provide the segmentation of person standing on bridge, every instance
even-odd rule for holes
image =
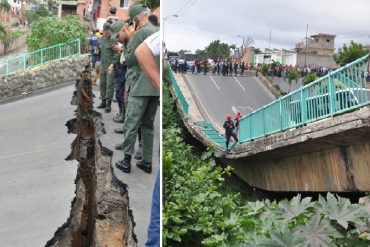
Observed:
[[[235,59],[234,64],[234,76],[237,76],[238,66],[238,60]]]
[[[204,71],[203,70],[205,76],[207,73],[208,63],[207,58],[206,58],[203,63]]]
[[[239,111],[234,119],[234,121],[236,129],[236,134],[238,134],[239,130],[239,122],[241,117],[241,113]]]
[[[120,60],[117,65],[116,76],[117,83],[115,95],[116,95],[116,99],[118,104],[119,112],[113,119],[114,122],[119,123],[123,123],[125,114],[124,107],[124,98],[125,84],[126,80],[125,79],[127,68],[125,61],[124,53],[128,42],[128,37],[124,31],[120,41],[119,33],[121,29],[127,30],[130,23],[121,21],[117,21],[112,25],[113,33],[113,37],[117,39],[120,43],[112,46],[112,49],[120,56]]]
[[[103,28],[103,36],[99,44],[99,48],[101,55],[100,78],[100,90],[102,102],[97,108],[105,108],[105,112],[108,113],[111,111],[111,102],[113,97],[114,91],[114,80],[115,78],[114,67],[119,61],[119,55],[113,51],[112,46],[116,43],[116,39],[112,35],[112,28],[110,22],[105,22]]]
[[[230,138],[233,137],[234,141],[237,142],[238,142],[238,139],[236,133],[234,132],[235,128],[234,122],[231,119],[231,115],[228,114],[226,117],[226,121],[224,123],[223,128],[225,129],[226,143],[226,150],[229,151],[229,146]]]
[[[245,68],[245,64],[243,60],[240,66],[240,72],[241,76],[243,76]]]
[[[93,30],[92,34],[91,34],[89,43],[90,47],[90,51],[92,59],[92,69],[95,69],[95,66],[98,61],[99,63],[100,58],[99,49],[98,47],[99,43],[99,37],[96,35],[97,31],[98,30]]]
[[[117,168],[121,169],[123,172],[130,173],[131,169],[131,158],[134,151],[134,147],[138,131],[139,126],[141,126],[143,146],[143,155],[141,160],[137,162],[137,167],[148,173],[152,173],[153,132],[154,134],[154,121],[159,101],[159,93],[147,78],[139,65],[134,53],[137,47],[148,37],[159,30],[158,28],[149,23],[148,17],[150,13],[144,5],[138,4],[132,7],[129,12],[130,17],[134,22],[133,29],[136,30],[133,39],[127,48],[125,55],[126,62],[129,69],[132,69],[132,80],[128,97],[127,111],[123,128],[124,132],[124,139],[123,146],[124,158],[116,163]],[[159,65],[160,57],[156,56]]]

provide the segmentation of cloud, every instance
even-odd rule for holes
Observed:
[[[352,39],[357,42],[370,43],[370,16],[367,12],[370,8],[370,1],[366,0],[339,1],[333,0],[230,0],[226,1],[206,0],[163,0],[164,17],[174,14],[179,14],[178,18],[169,18],[164,22],[165,28],[165,41],[169,50],[189,49],[191,50],[202,49],[213,40],[218,39],[226,43],[241,45],[242,39],[237,35],[252,36],[255,42],[254,46],[263,49],[269,47],[269,33],[271,29],[271,48],[279,48],[292,49],[296,43],[303,41],[306,33],[306,25],[309,25],[308,35],[320,33],[337,34],[336,47],[340,47]]]

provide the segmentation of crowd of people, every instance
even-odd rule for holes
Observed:
[[[276,76],[277,77],[285,77],[286,74],[289,70],[296,69],[300,76],[303,77],[310,73],[315,73],[317,77],[321,77],[329,73],[332,69],[321,66],[308,65],[304,66],[296,65],[298,66],[286,65],[276,65],[270,64],[269,68],[268,69],[268,75],[272,77]],[[256,65],[260,67],[262,66],[260,65]]]
[[[152,173],[153,140],[154,136],[154,121],[159,103],[160,78],[159,71],[160,60],[159,23],[159,8],[152,12],[145,6],[141,4],[135,4],[129,10],[130,19],[120,20],[116,15],[117,10],[113,5],[110,9],[111,15],[104,24],[102,30],[93,30],[90,40],[90,52],[92,59],[92,67],[99,67],[100,85],[100,95],[101,101],[97,108],[102,109],[106,114],[110,113],[114,94],[120,112],[112,119],[118,123],[123,123],[122,127],[115,130],[116,134],[124,134],[123,143],[117,144],[115,148],[123,151],[123,159],[115,163],[116,167],[126,173],[130,173],[132,156],[138,160],[136,166],[146,173]],[[159,242],[159,171],[153,195],[151,224],[149,228],[148,240],[145,246],[158,246]],[[139,148],[134,155],[136,139],[139,139]]]
[[[218,58],[214,60],[210,59],[206,59],[202,60],[195,58],[195,60],[186,62],[184,59],[177,59],[171,63],[172,70],[176,73],[188,73],[199,74],[201,73],[206,74],[210,73],[214,75],[233,76],[243,76],[246,70],[255,70],[257,73],[262,70],[262,64],[258,63],[246,63],[240,59],[230,58]],[[321,77],[329,73],[333,69],[320,66],[309,65],[305,66],[295,65],[297,66],[289,65],[281,65],[283,64],[276,65],[273,63],[268,65],[267,71],[266,75],[273,77],[285,77],[287,72],[292,69],[296,69],[301,77],[303,77],[310,73],[316,73],[317,77]]]
[[[183,59],[177,59],[172,63],[172,68],[175,73],[186,73],[189,71],[194,74],[202,73],[205,74],[210,73],[220,75],[229,76],[227,75],[233,76],[232,75],[236,76],[238,75],[243,76],[246,69],[246,65],[245,62],[239,59],[225,58],[218,58],[214,61],[210,59],[204,59],[203,61],[195,57],[195,60],[190,63],[185,62]]]

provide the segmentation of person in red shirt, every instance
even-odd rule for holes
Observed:
[[[240,112],[238,112],[234,120],[235,125],[236,129],[236,133],[238,134],[239,128],[239,121],[241,117],[242,117]]]

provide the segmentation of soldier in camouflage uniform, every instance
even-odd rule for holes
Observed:
[[[129,44],[125,56],[128,69],[128,83],[129,91],[126,119],[123,126],[125,139],[123,143],[124,159],[116,163],[117,167],[127,173],[129,173],[131,169],[131,157],[134,151],[134,147],[139,126],[140,125],[142,129],[143,153],[143,159],[137,162],[137,166],[144,171],[151,174],[152,168],[153,136],[154,136],[154,120],[159,102],[159,93],[146,78],[138,63],[134,53],[136,48],[148,37],[152,34],[158,31],[158,28],[149,23],[148,19],[149,13],[146,7],[138,4],[133,6],[129,11],[131,19],[134,19],[134,26],[136,26],[138,22],[139,29],[135,34],[133,39]],[[157,56],[158,64],[160,64],[159,60],[159,56]],[[132,78],[131,83],[129,80]]]
[[[114,92],[114,79],[115,81],[114,65],[119,62],[119,55],[112,50],[112,45],[117,43],[114,37],[112,37],[112,29],[110,23],[106,22],[103,27],[103,36],[102,36],[99,44],[99,48],[101,56],[100,75],[100,90],[102,102],[97,108],[101,109],[105,108],[105,112],[107,113],[111,111],[111,104]]]

